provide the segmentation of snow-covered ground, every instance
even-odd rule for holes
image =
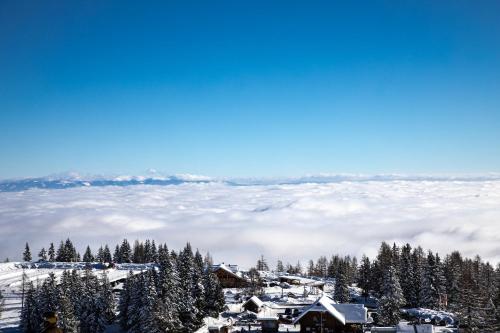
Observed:
[[[22,289],[23,273],[25,273],[27,281],[32,281],[35,285],[44,281],[52,271],[59,278],[66,269],[77,269],[81,270],[85,267],[85,263],[51,263],[42,265],[10,262],[12,263],[0,263],[0,289],[4,298],[4,310],[1,315],[0,322],[0,332],[16,332],[15,328],[19,325],[21,307],[22,305]],[[93,269],[94,273],[99,274],[105,271],[111,283],[112,282],[125,278],[131,269],[135,274],[142,270],[150,268],[150,265],[124,264],[105,270]]]

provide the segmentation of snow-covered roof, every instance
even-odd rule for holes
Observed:
[[[367,308],[362,304],[358,304],[336,303],[331,305],[344,315],[346,323],[367,323]]]
[[[243,305],[243,306],[250,302],[252,302],[256,304],[259,308],[263,306],[265,304],[256,296],[252,296],[251,298],[246,301]]]
[[[340,321],[344,325],[347,323],[367,323],[367,309],[361,304],[347,304],[349,303],[341,304],[337,303],[332,299],[325,295],[323,295],[304,311],[295,319],[294,324],[298,322],[303,316],[310,312],[327,312]]]
[[[325,282],[324,281],[316,280],[313,279],[300,276],[292,275],[282,275],[278,277],[281,279],[294,280],[299,282],[300,284],[304,285],[317,286],[321,286],[325,284]]]
[[[214,272],[218,270],[223,270],[229,274],[236,277],[241,279],[243,277],[239,274],[238,273],[240,272],[236,272],[232,269],[223,263],[220,264],[212,266],[212,271]]]

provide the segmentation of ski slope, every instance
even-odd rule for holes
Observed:
[[[53,263],[40,265],[27,263],[13,262],[11,263],[0,263],[0,289],[4,298],[4,310],[1,314],[0,321],[0,332],[17,332],[16,328],[18,327],[20,320],[20,316],[22,304],[22,291],[23,273],[26,274],[26,282],[31,281],[36,285],[42,283],[49,275],[49,273],[54,273],[58,279],[66,269],[76,269],[82,271],[86,263]],[[111,283],[127,277],[130,270],[135,274],[142,270],[149,269],[153,266],[147,264],[143,265],[139,264],[119,264],[114,268],[104,270],[98,269],[93,269],[94,274],[106,273]]]

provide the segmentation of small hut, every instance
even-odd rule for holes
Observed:
[[[264,304],[257,296],[253,296],[245,302],[242,306],[243,310],[248,311],[250,311],[256,313],[260,312],[260,311],[264,305]]]

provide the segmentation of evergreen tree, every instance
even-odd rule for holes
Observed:
[[[61,290],[59,300],[59,313],[58,324],[61,329],[66,333],[78,333],[78,321],[75,315],[74,310],[74,306],[72,303],[68,293]]]
[[[382,296],[380,300],[379,312],[380,316],[380,323],[384,325],[395,325],[399,323],[401,315],[400,313],[400,309],[405,303],[403,294],[395,268],[390,265],[384,275],[382,290]]]
[[[335,281],[334,298],[337,302],[342,303],[348,303],[350,299],[350,298],[347,279],[346,272],[346,264],[342,264],[339,268],[339,272],[338,273]]]
[[[192,250],[190,244],[188,243],[182,252],[180,252],[178,259],[178,268],[180,292],[180,296],[178,300],[179,308],[179,317],[182,324],[182,331],[187,333],[195,331],[197,327],[198,310],[196,307],[194,295],[193,296],[194,287],[193,283],[194,279],[194,259]]]
[[[406,244],[401,248],[400,259],[400,272],[399,276],[401,288],[402,288],[403,294],[408,306],[411,306],[412,299],[414,298],[414,285],[413,287],[414,279],[414,274],[415,274],[412,263],[411,252],[412,248],[411,248],[410,244]]]
[[[55,262],[55,250],[54,245],[51,241],[48,251],[48,257],[49,261],[53,262],[54,260]]]
[[[463,263],[463,259],[458,251],[455,251],[446,257],[444,265],[444,271],[446,279],[445,283],[448,305],[451,310],[455,309],[459,301],[461,291],[459,287],[459,281],[462,267]]]
[[[113,293],[112,288],[106,273],[103,272],[100,279],[99,284],[99,288],[96,300],[96,313],[95,317],[97,318],[98,328],[100,331],[104,331],[105,327],[110,324],[114,322],[115,318],[115,302]]]
[[[38,255],[38,256],[40,260],[42,260],[46,261],[47,259],[47,252],[43,246]]]
[[[198,312],[195,323],[196,326],[201,326],[203,323],[203,319],[205,316],[205,312],[204,312],[206,305],[205,293],[203,281],[203,270],[204,272],[203,263],[203,258],[199,251],[197,250],[194,257],[193,268],[193,288],[192,293],[196,308],[197,308]]]
[[[408,292],[410,299],[406,300],[411,307],[418,307],[422,306],[422,302],[421,293],[422,295],[423,272],[424,256],[422,248],[418,247],[413,250],[411,258],[411,265],[413,270],[412,275],[412,286]]]
[[[257,262],[256,269],[260,271],[269,271],[269,268],[266,260],[262,254]]]
[[[110,250],[108,245],[106,243],[105,246],[103,250],[102,261],[106,263],[111,263],[113,261],[112,258]]]
[[[65,245],[63,241],[61,241],[58,248],[56,255],[56,260],[59,262],[66,262],[68,257],[68,254],[67,256]]]
[[[205,297],[206,300],[205,305],[205,315],[212,317],[218,317],[219,313],[223,311],[225,304],[224,294],[222,287],[219,282],[217,276],[209,270],[205,270],[204,278],[203,283],[204,283]]]
[[[83,261],[87,263],[90,263],[94,261],[94,257],[89,246],[87,245],[83,258]]]
[[[104,250],[102,246],[102,244],[99,248],[95,257],[95,260],[101,263],[105,262],[104,261]],[[85,253],[84,256],[85,258]],[[84,260],[85,262],[85,259]]]
[[[277,261],[276,271],[279,273],[283,273],[284,271],[284,266],[282,261],[280,260]]]
[[[59,291],[56,280],[55,274],[52,272],[50,272],[48,278],[45,279],[40,289],[38,296],[38,302],[37,302],[40,313],[51,312],[57,312],[59,308],[58,309],[59,299]]]
[[[120,258],[119,261],[121,263],[128,263],[132,262],[132,252],[131,247],[127,239],[124,239],[119,249]]]
[[[0,320],[2,316],[2,315],[4,300],[4,298],[1,292],[1,289],[0,291]]]
[[[371,266],[370,259],[366,256],[364,254],[361,260],[361,265],[359,269],[358,281],[358,285],[362,290],[362,296],[365,297],[365,302],[369,294],[369,293],[371,285]]]
[[[427,308],[436,310],[440,309],[441,299],[441,279],[439,267],[435,257],[432,252],[429,251],[426,264],[424,270],[423,280],[421,294],[422,305]]]
[[[29,244],[26,241],[25,248],[25,249],[23,253],[23,261],[24,261],[28,262],[32,260],[32,256],[30,250]]]
[[[121,327],[124,331],[128,331],[129,327],[129,310],[131,306],[131,299],[133,287],[133,281],[134,277],[132,271],[130,271],[128,276],[123,285],[123,289],[121,290],[118,305],[118,321]]]
[[[30,333],[38,333],[41,325],[41,314],[38,306],[37,297],[37,292],[32,282],[30,281],[26,283],[25,289],[26,291],[24,303],[21,313],[20,327],[23,332]]]
[[[316,274],[314,261],[313,260],[309,260],[308,264],[307,273],[307,274],[309,277],[317,275]]]
[[[118,263],[122,263],[121,258],[121,254],[119,245],[116,245],[113,255],[113,262]]]
[[[167,246],[165,244],[165,247],[161,246],[158,251],[158,258],[160,267],[159,272],[159,296],[162,301],[164,306],[163,311],[163,315],[165,319],[165,325],[166,331],[173,331],[180,326],[178,300],[180,296],[179,282],[174,263],[170,256]]]

